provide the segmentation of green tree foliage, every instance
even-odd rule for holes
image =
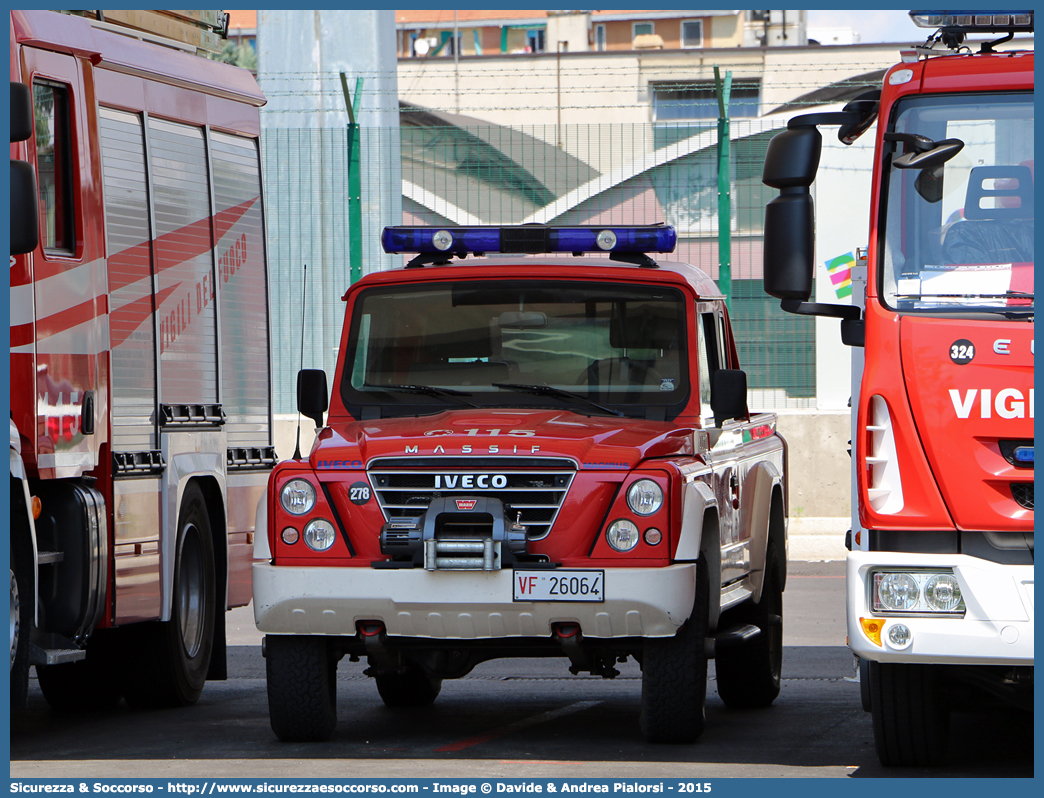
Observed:
[[[211,59],[227,63],[256,72],[257,68],[257,54],[253,47],[247,44],[236,44],[230,41],[226,41],[221,52],[217,54],[212,54]]]

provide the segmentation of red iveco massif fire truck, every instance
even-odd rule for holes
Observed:
[[[765,288],[788,312],[839,316],[844,343],[863,348],[864,361],[855,409],[854,456],[859,517],[847,566],[849,646],[861,661],[864,707],[872,713],[876,749],[884,765],[936,764],[946,757],[950,710],[987,695],[1030,709],[1033,696],[1033,410],[1034,60],[1032,51],[994,52],[994,46],[1032,28],[1031,12],[910,12],[917,24],[939,29],[926,46],[887,72],[881,89],[856,98],[841,112],[799,115],[770,143],[763,179],[782,193],[768,205],[765,226]],[[814,225],[809,187],[815,176],[822,141],[816,125],[841,124],[840,140],[849,143],[872,124],[878,117],[864,308],[808,303],[812,286]],[[962,43],[975,32],[1006,35],[972,50]]]
[[[703,730],[708,655],[716,655],[718,692],[728,706],[766,706],[778,695],[782,654],[782,598],[787,562],[785,446],[771,414],[750,415],[724,298],[708,276],[688,264],[655,261],[648,253],[673,251],[677,237],[671,227],[387,227],[385,251],[419,253],[406,268],[368,275],[345,294],[346,315],[330,400],[324,372],[302,371],[298,385],[299,408],[321,428],[309,457],[277,465],[259,509],[254,572],[254,616],[265,637],[270,717],[281,740],[324,740],[336,728],[335,672],[338,659],[366,657],[381,698],[390,706],[424,706],[435,700],[444,679],[463,677],[481,661],[500,657],[553,656],[568,658],[571,671],[614,677],[617,663],[633,656],[643,668],[641,725],[647,739],[666,742],[692,742]],[[538,253],[611,254],[611,258],[566,258]],[[517,257],[463,259],[479,253],[510,253]]]
[[[216,40],[207,12],[86,12],[97,19],[46,11],[10,12],[11,130],[10,393],[11,705],[25,704],[29,667],[35,664],[43,694],[55,708],[110,706],[124,697],[133,705],[183,705],[195,702],[207,678],[225,677],[224,610],[249,603],[254,509],[273,464],[265,239],[259,144],[259,108],[265,101],[249,72],[197,56],[200,47]]]

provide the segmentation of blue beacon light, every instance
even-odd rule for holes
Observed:
[[[491,253],[514,254],[563,253],[672,253],[678,243],[675,228],[664,225],[632,226],[572,226],[520,225],[516,226],[462,226],[458,227],[394,226],[384,228],[381,240],[385,253],[445,254],[449,256]]]

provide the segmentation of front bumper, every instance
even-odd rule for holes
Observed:
[[[682,564],[652,568],[605,568],[604,602],[513,602],[513,570],[485,571],[428,571],[421,569],[383,570],[355,567],[284,567],[262,562],[253,565],[253,604],[257,629],[268,634],[355,636],[357,621],[383,621],[388,635],[419,638],[472,640],[523,637],[551,637],[553,622],[577,622],[586,638],[666,637],[673,636],[691,613],[695,594],[695,564]]]
[[[847,611],[849,646],[857,656],[871,661],[890,662],[987,665],[1033,665],[1034,651],[1033,600],[1033,565],[1004,565],[961,554],[922,554],[854,551],[847,556]],[[960,586],[967,610],[964,617],[908,617],[875,615],[870,609],[868,585],[871,571],[881,566],[895,568],[952,568]],[[910,644],[901,650],[894,647],[888,639],[889,627],[898,622],[905,624],[913,634]],[[861,617],[878,619],[883,622],[882,645],[878,646],[865,636],[859,621]]]

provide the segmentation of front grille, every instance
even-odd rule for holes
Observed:
[[[488,458],[478,461],[465,458],[410,458],[409,463],[401,465],[394,460],[375,461],[368,473],[379,503],[387,521],[422,516],[433,498],[488,496],[498,499],[504,504],[507,520],[514,521],[520,516],[521,523],[527,527],[530,541],[547,537],[576,473],[574,462],[565,459],[505,458],[493,460]]]
[[[1013,498],[1022,507],[1030,510],[1034,510],[1034,484],[1031,482],[1018,482],[1010,485]]]

